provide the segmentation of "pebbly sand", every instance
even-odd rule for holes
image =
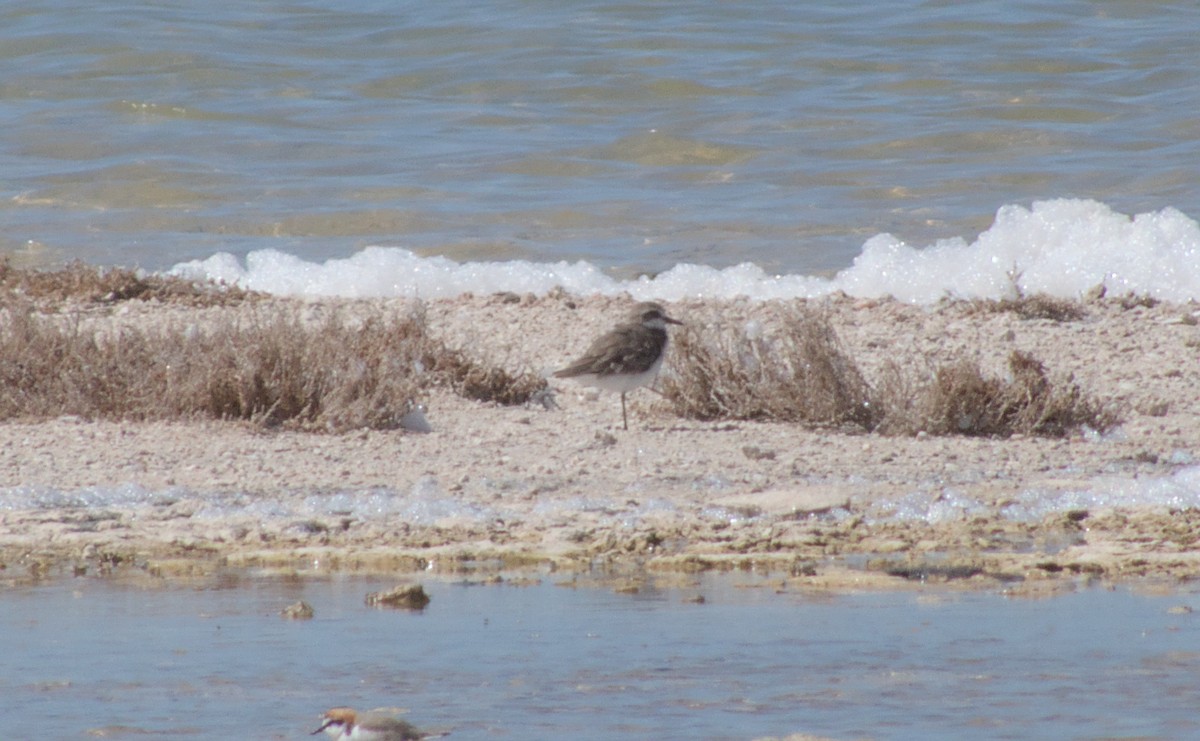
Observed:
[[[1044,497],[1093,488],[1097,482],[1170,477],[1200,456],[1200,311],[1194,304],[1125,305],[1114,299],[1091,301],[1080,321],[1024,320],[1011,313],[981,312],[962,302],[922,309],[893,301],[835,297],[817,302],[869,379],[886,359],[917,368],[958,357],[977,359],[996,375],[1013,348],[1033,353],[1056,379],[1071,374],[1085,392],[1115,404],[1125,421],[1112,435],[1041,438],[894,437],[757,422],[702,422],[675,417],[653,391],[642,389],[630,394],[630,430],[621,430],[619,398],[553,379],[557,408],[492,406],[436,390],[424,400],[433,432],[367,431],[333,434],[270,430],[233,422],[94,422],[75,419],[0,423],[0,574],[15,580],[56,573],[94,574],[126,569],[169,579],[245,567],[324,572],[328,570],[611,569],[613,573],[685,572],[709,568],[753,568],[778,573],[781,584],[830,589],[893,588],[934,581],[1034,595],[1072,588],[1081,582],[1135,580],[1165,588],[1200,574],[1200,511],[1145,505],[1060,510],[1035,519],[1005,516],[1006,507],[1030,491]],[[627,299],[506,295],[427,302],[425,310],[433,334],[508,367],[548,372],[576,357],[594,336],[622,317]],[[308,497],[377,489],[431,496],[446,506],[438,516],[408,522],[396,517],[270,517],[245,506],[214,510],[213,501],[300,503]],[[114,307],[82,309],[82,320],[100,327],[117,323],[201,322],[235,308],[200,308],[128,301]],[[80,492],[94,488],[168,493],[149,505],[10,506],[14,492]],[[769,317],[777,303],[696,301],[669,304],[670,313],[689,323]],[[888,506],[914,499],[972,501],[977,507],[929,520],[888,516]],[[360,302],[324,301],[305,305],[313,313]],[[370,304],[402,312],[407,303],[397,300]]]

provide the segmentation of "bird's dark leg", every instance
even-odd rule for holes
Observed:
[[[626,408],[625,396],[625,392],[621,392],[621,398],[624,430],[628,430],[628,426]]]

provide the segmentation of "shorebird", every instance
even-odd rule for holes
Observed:
[[[360,714],[348,707],[335,707],[325,712],[321,717],[322,724],[309,735],[314,735],[324,732],[331,738],[340,741],[419,741],[423,739],[436,738],[446,735],[445,733],[424,733],[406,721],[381,712],[372,712]]]
[[[667,315],[660,303],[642,302],[633,307],[626,323],[622,323],[595,340],[583,356],[567,367],[555,372],[554,377],[572,378],[586,385],[620,393],[624,429],[628,429],[625,394],[653,381],[657,375],[663,360],[668,341],[667,324],[683,324]]]

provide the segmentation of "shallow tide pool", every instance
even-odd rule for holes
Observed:
[[[331,705],[398,708],[420,727],[451,731],[453,739],[748,739],[802,733],[839,739],[1168,739],[1200,737],[1200,612],[1200,593],[1190,586],[1164,595],[1092,588],[1043,600],[1010,599],[1000,594],[928,588],[905,592],[836,594],[775,590],[771,581],[745,575],[714,575],[641,585],[634,593],[551,573],[531,581],[481,585],[422,575],[431,603],[422,613],[367,608],[364,594],[415,580],[338,577],[290,579],[233,574],[186,587],[85,578],[0,588],[0,707],[8,738],[68,738],[300,739],[315,729],[317,715]],[[313,620],[289,621],[278,616],[284,605],[303,599],[316,609]]]

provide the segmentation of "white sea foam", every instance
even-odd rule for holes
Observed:
[[[14,487],[0,490],[0,511],[63,509],[102,514],[198,504],[192,518],[202,520],[247,517],[259,522],[285,525],[299,520],[345,517],[366,521],[388,520],[423,525],[452,519],[483,523],[499,519],[522,519],[527,515],[519,508],[480,505],[444,491],[435,479],[426,476],[405,490],[382,488],[313,493],[298,498],[191,491],[175,488],[155,492],[133,484],[66,490],[42,487]],[[1170,459],[1181,467],[1164,476],[1104,476],[1071,490],[1025,490],[997,508],[955,488],[934,486],[888,502],[851,502],[852,510],[864,512],[870,522],[921,521],[937,524],[993,513],[1010,520],[1034,522],[1054,514],[1077,510],[1119,510],[1145,507],[1179,509],[1200,509],[1200,467],[1190,453],[1178,450]],[[539,503],[534,509],[535,515],[554,518],[561,515],[565,523],[580,512],[589,512],[613,523],[628,526],[647,516],[676,513],[677,507],[666,500],[650,497],[633,506],[625,499],[576,497]],[[732,521],[748,519],[746,514],[719,507],[705,507],[701,512],[709,519]]]
[[[1072,298],[1102,283],[1114,294],[1134,293],[1177,302],[1200,298],[1200,224],[1174,208],[1129,217],[1097,201],[1060,199],[1033,203],[1032,207],[1008,205],[999,210],[992,226],[971,243],[962,238],[943,240],[923,248],[912,247],[885,233],[867,240],[853,264],[829,279],[802,275],[771,275],[749,262],[723,269],[683,263],[655,276],[621,282],[587,262],[458,262],[442,257],[422,257],[399,247],[369,247],[351,256],[314,263],[273,249],[250,252],[243,263],[227,252],[172,267],[171,274],[194,279],[209,278],[268,293],[314,297],[450,297],[467,292],[488,293],[503,291],[544,294],[557,287],[579,294],[616,294],[627,291],[637,299],[728,298],[742,296],[761,299],[821,296],[839,290],[857,297],[893,296],[913,303],[931,303],[949,295],[964,298],[1005,298],[1017,288],[1026,293],[1042,292]]]
[[[1024,492],[1002,509],[1003,514],[1010,519],[1025,521],[1037,521],[1051,514],[1074,510],[1099,510],[1128,508],[1133,505],[1171,509],[1200,509],[1200,466],[1187,466],[1167,476],[1139,478],[1135,479],[1120,477],[1101,479],[1082,489],[1049,492],[1033,490]]]
[[[1048,516],[1075,510],[1119,510],[1145,507],[1179,509],[1200,509],[1200,466],[1194,465],[1191,454],[1180,451],[1171,458],[1187,465],[1167,475],[1135,478],[1114,476],[1097,478],[1085,486],[1067,490],[1026,490],[1013,497],[995,512],[1005,518],[1023,522],[1037,522]],[[962,520],[992,513],[994,507],[955,489],[934,487],[928,490],[915,491],[894,501],[858,503],[866,510],[870,522],[904,521],[923,521],[935,524]]]
[[[47,509],[63,509],[98,510],[108,508],[135,510],[140,508],[169,506],[189,494],[182,489],[150,490],[132,482],[115,486],[98,486],[67,490],[50,487],[27,485],[0,489],[0,511],[13,511]]]

